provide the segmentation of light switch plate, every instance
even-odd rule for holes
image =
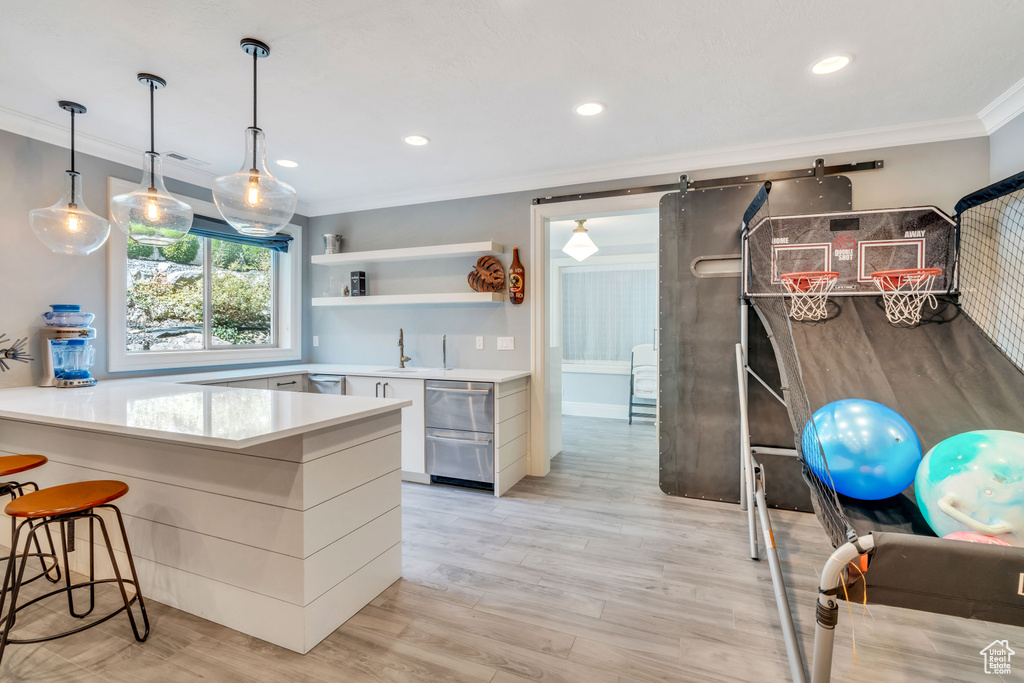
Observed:
[[[477,336],[476,339],[476,350],[480,350],[484,349],[484,337],[482,336]]]
[[[514,337],[497,337],[497,350],[514,350]]]
[[[312,342],[314,347],[318,347],[319,343],[319,338],[315,334],[312,338]]]

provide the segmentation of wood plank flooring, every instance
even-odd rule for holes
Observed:
[[[305,657],[150,601],[153,632],[147,644],[135,643],[123,616],[77,636],[39,645],[11,646],[0,666],[0,680],[65,683],[135,682],[390,681],[629,683],[641,681],[786,681],[789,675],[767,563],[747,560],[745,515],[735,505],[668,497],[660,493],[654,428],[649,424],[566,417],[563,450],[546,478],[526,478],[503,498],[452,488],[403,484],[404,576]],[[881,607],[843,607],[837,634],[834,681],[987,681],[978,652],[995,639],[1008,639],[1017,652],[1024,652],[1024,629]],[[804,652],[810,652],[817,574],[832,549],[812,515],[772,511]],[[59,602],[33,606],[19,622],[24,634],[41,634],[66,624]],[[102,607],[116,599],[108,590],[101,598]]]

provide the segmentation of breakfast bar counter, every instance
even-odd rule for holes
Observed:
[[[33,472],[40,487],[91,479],[117,479],[128,483],[130,492],[120,503],[145,596],[297,652],[308,651],[401,576],[401,411],[409,401],[179,384],[167,381],[118,380],[76,390],[28,387],[0,390],[0,454],[37,453],[49,457],[49,464]],[[75,530],[82,542],[73,554],[73,567],[87,571],[87,524]],[[0,542],[8,542],[9,525],[0,524]],[[101,567],[106,554],[96,553],[97,565]]]

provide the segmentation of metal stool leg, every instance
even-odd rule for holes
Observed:
[[[0,594],[0,614],[3,614],[3,604],[9,588],[11,597],[10,609],[4,621],[4,628],[0,638],[0,662],[2,662],[3,655],[9,640],[9,635],[14,623],[17,609],[17,600],[28,559],[28,555],[22,555],[17,579],[14,579],[14,568],[17,545],[22,528],[27,525],[31,527],[31,520],[27,520],[20,525],[16,525],[12,537],[12,548],[7,572],[5,573],[4,590]],[[10,580],[14,582],[9,585]]]
[[[129,565],[131,576],[130,582],[135,586],[135,597],[138,601],[145,628],[144,633],[140,635],[134,614],[131,608],[131,603],[124,586],[125,582],[122,578],[104,520],[98,515],[94,515],[98,520],[106,544],[117,582],[134,635],[138,642],[144,642],[148,637],[150,630],[150,625],[142,593],[122,516],[119,509],[115,506],[109,505],[98,506],[100,507],[112,509],[116,515]]]

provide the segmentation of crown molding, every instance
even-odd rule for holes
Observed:
[[[70,132],[68,126],[25,114],[0,106],[0,129],[67,149],[70,141]],[[76,153],[85,154],[125,165],[142,173],[139,163],[145,150],[128,147],[84,132],[79,129],[76,133]],[[180,163],[164,155],[164,176],[205,188],[210,189],[217,174]],[[308,216],[309,203],[299,201],[296,212],[303,216]]]
[[[790,139],[766,143],[710,149],[695,152],[564,169],[543,173],[415,191],[356,197],[310,203],[310,217],[521,191],[540,191],[544,189],[596,182],[670,174],[782,160],[984,136],[987,132],[977,115],[945,119]]]
[[[985,127],[986,133],[990,135],[1024,111],[1024,77],[982,110],[978,115]]]

